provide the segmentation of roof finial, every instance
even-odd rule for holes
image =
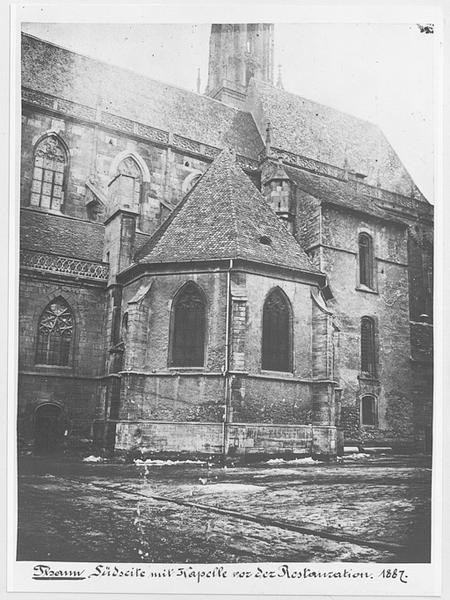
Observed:
[[[270,121],[267,122],[266,135],[265,146],[266,150],[266,154],[269,154],[271,150],[272,142],[272,126],[270,122]]]
[[[197,93],[199,93],[200,95],[201,81],[200,68],[197,68],[197,79],[196,83],[197,89]]]
[[[282,65],[280,64],[278,64],[278,75],[276,85],[277,88],[284,90],[284,87],[282,81]]]

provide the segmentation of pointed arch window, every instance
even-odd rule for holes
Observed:
[[[60,210],[64,200],[64,190],[65,176],[68,162],[66,149],[60,139],[55,135],[48,135],[38,142],[34,151],[34,159],[30,201],[30,205],[47,209]]]
[[[267,297],[263,309],[262,353],[262,369],[267,370],[288,372],[292,370],[291,345],[291,309],[289,301],[282,291],[276,287]]]
[[[184,195],[188,193],[194,186],[199,180],[203,174],[199,171],[195,171],[187,175],[182,184],[182,192]]]
[[[374,320],[370,317],[364,316],[361,320],[361,372],[366,375],[374,377],[376,374],[375,339],[375,331]]]
[[[49,303],[41,315],[38,326],[38,336],[36,358],[36,363],[41,364],[60,366],[65,366],[69,365],[71,346],[73,337],[74,323],[73,314],[68,304],[63,298],[59,297]]]
[[[130,200],[130,206],[137,207],[140,205],[142,184],[143,180],[141,169],[135,159],[131,156],[126,156],[120,163],[118,167],[118,175],[122,175],[121,182],[121,194]]]
[[[366,233],[360,233],[358,238],[359,254],[359,283],[369,288],[373,288],[373,242],[371,236]]]
[[[377,421],[376,401],[373,396],[368,395],[362,397],[361,402],[361,424],[364,425],[375,426]]]
[[[171,366],[178,367],[200,367],[204,365],[205,345],[206,303],[203,294],[197,286],[192,283],[187,283],[180,291],[177,295],[174,301],[172,317],[172,342],[171,347],[172,351],[171,362]]]

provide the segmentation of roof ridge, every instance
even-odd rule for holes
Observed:
[[[141,258],[150,251],[154,249],[158,243],[162,240],[169,226],[184,206],[198,185],[200,181],[210,170],[214,163],[214,159],[205,171],[194,184],[191,188],[174,208],[168,218],[158,227],[147,241],[135,254],[135,258],[139,260]]]
[[[126,72],[145,79],[150,82],[152,82],[188,93],[206,100],[209,102],[215,103],[225,107],[236,114],[239,113],[247,113],[251,115],[250,111],[240,109],[224,103],[203,93],[198,93],[192,90],[154,78],[129,68],[121,66],[111,62],[97,58],[88,54],[81,53],[64,46],[29,33],[21,31],[21,36],[32,38],[38,41],[52,46],[58,48],[75,55],[103,65]]]
[[[280,221],[259,190],[234,160],[234,153],[225,148],[212,164],[171,217],[138,254],[139,262],[155,263],[179,261],[201,261],[221,258],[230,259],[237,258],[286,267],[297,270],[319,273],[295,238]],[[270,243],[261,242],[263,234],[269,237]]]

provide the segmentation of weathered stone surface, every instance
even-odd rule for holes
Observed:
[[[318,121],[329,124],[327,138],[318,140],[316,126],[307,121],[313,104],[261,83],[252,84],[247,113],[195,94],[149,81],[25,35],[24,48],[21,184],[21,247],[24,259],[21,271],[19,340],[19,436],[32,441],[34,410],[41,403],[55,403],[63,409],[69,438],[91,437],[94,417],[99,445],[111,445],[115,438],[125,448],[135,443],[132,422],[146,422],[142,435],[160,447],[220,450],[224,442],[223,421],[229,422],[245,447],[242,425],[252,427],[258,448],[280,449],[290,427],[323,427],[311,438],[315,453],[322,448],[331,454],[344,443],[334,425],[342,426],[347,441],[381,443],[421,449],[430,447],[432,414],[432,209],[417,191],[385,140],[377,146],[378,128],[322,107]],[[187,281],[195,281],[206,298],[205,365],[195,369],[171,369],[172,303],[177,292]],[[68,154],[60,213],[29,206],[36,143],[45,135],[58,135]],[[287,373],[262,371],[262,321],[265,297],[278,286],[291,304],[291,370]],[[61,295],[73,309],[75,326],[68,367],[35,365],[38,320],[48,302]],[[376,372],[369,377],[361,371],[361,317],[370,316],[375,324]],[[367,232],[373,239],[373,290],[358,284],[358,234]],[[361,425],[361,399],[367,394],[376,399],[376,423]],[[268,114],[277,118],[263,154],[261,135]],[[140,187],[130,187],[122,161],[131,161]],[[295,239],[278,223],[272,208],[291,223]],[[44,252],[48,268],[38,269],[30,257]],[[222,148],[231,146],[239,153],[236,166],[228,149],[217,159]],[[75,269],[54,267],[75,259],[81,261]],[[90,263],[102,277],[84,277]],[[268,433],[279,426],[282,433],[273,444]],[[192,199],[193,210],[183,219],[178,218]],[[162,239],[165,255],[152,253]],[[130,84],[111,87],[123,75]],[[250,182],[237,165],[250,171]],[[215,158],[214,167],[197,183]],[[344,146],[351,164],[344,164]],[[265,201],[251,182],[266,194]],[[367,164],[376,154],[377,164]],[[183,204],[179,202],[196,186]]]

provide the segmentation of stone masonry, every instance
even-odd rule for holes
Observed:
[[[336,456],[344,443],[362,446],[383,445],[410,450],[430,450],[432,437],[433,253],[433,212],[378,127],[273,87],[273,25],[213,25],[208,95],[193,94],[82,56],[25,34],[22,51],[21,234],[18,423],[20,445],[34,450],[58,420],[59,439],[46,440],[55,450],[96,444],[98,451],[129,451],[144,448],[153,453],[259,454]],[[176,295],[189,283],[204,301],[204,363],[193,367],[172,365]],[[57,298],[68,304],[74,323],[66,364],[39,364],[36,356],[45,308]],[[278,289],[288,310],[289,361],[284,371],[262,369],[265,300]],[[56,210],[31,203],[31,194],[41,173],[35,149],[48,137],[60,144],[67,155],[62,174],[62,202]],[[374,372],[362,371],[361,318],[368,317],[373,324]],[[360,285],[360,233],[370,236],[373,285]],[[362,400],[371,397],[376,414],[371,424],[363,423]]]

